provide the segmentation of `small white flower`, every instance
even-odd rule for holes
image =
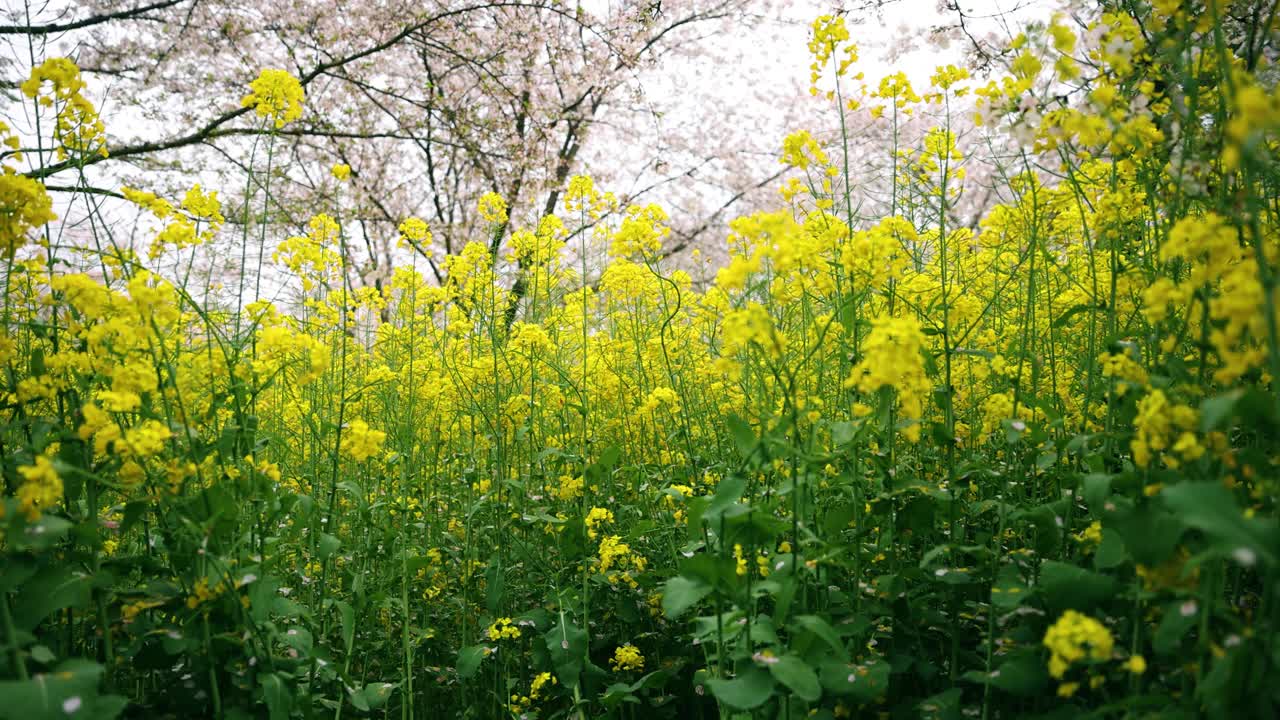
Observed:
[[[1015,420],[1011,423],[1011,427],[1018,432],[1022,432],[1026,430],[1026,425],[1023,421]]]
[[[1181,605],[1180,610],[1181,615],[1185,617],[1189,617],[1195,614],[1198,610],[1198,606],[1194,600],[1188,600]]]
[[[1244,567],[1251,567],[1256,564],[1257,557],[1255,551],[1246,547],[1241,547],[1236,549],[1232,552],[1232,556],[1238,564]]]
[[[82,704],[82,699],[78,696],[72,696],[63,701],[62,708],[65,713],[69,715],[73,714],[81,708]]]
[[[935,575],[938,577],[943,577],[948,573],[948,569],[944,568],[940,568],[935,571]]]

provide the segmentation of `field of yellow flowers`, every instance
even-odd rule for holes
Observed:
[[[0,247],[4,248],[0,542],[0,717],[9,718],[748,718],[1271,718],[1280,715],[1280,527],[1277,523],[1280,223],[1274,2],[1243,33],[1213,0],[1198,11],[1160,1],[1106,4],[1085,33],[1057,19],[1019,35],[1007,49],[1010,73],[984,83],[949,65],[917,91],[901,75],[872,83],[856,73],[856,50],[840,17],[820,17],[812,27],[813,80],[838,112],[871,112],[893,126],[916,113],[940,119],[924,137],[883,151],[893,169],[884,216],[862,216],[841,145],[800,131],[785,139],[781,160],[797,169],[774,210],[730,222],[730,260],[704,288],[666,257],[667,215],[659,206],[624,206],[583,175],[569,181],[559,213],[510,231],[504,199],[486,195],[478,210],[496,232],[439,261],[447,281],[427,281],[431,228],[411,217],[400,226],[405,258],[381,290],[352,285],[344,217],[317,207],[305,233],[274,244],[268,260],[304,300],[290,309],[260,299],[263,274],[241,273],[229,302],[216,303],[179,261],[226,232],[258,243],[254,222],[227,223],[217,194],[195,186],[181,199],[121,188],[155,220],[149,247],[136,247],[95,223],[89,247],[51,242],[54,206],[38,175],[19,171],[18,137],[8,132],[0,188]],[[46,119],[44,145],[64,161],[106,152],[104,125],[69,59],[41,62],[19,90]],[[1021,135],[993,176],[1000,200],[970,226],[951,226],[969,163],[950,124],[963,106],[992,146]],[[285,70],[264,70],[242,101],[267,128],[283,129],[306,111],[303,89]],[[609,258],[590,268],[588,247]]]

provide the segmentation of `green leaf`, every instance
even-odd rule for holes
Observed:
[[[772,696],[774,684],[771,674],[754,667],[732,679],[709,679],[707,683],[715,697],[729,707],[740,710],[750,710],[760,706]]]
[[[1023,697],[1033,697],[1041,695],[1048,684],[1049,678],[1043,661],[1038,652],[1019,652],[1012,655],[997,668],[990,673],[975,670],[964,674],[964,679],[982,684],[988,684],[1011,694]]]
[[[859,509],[857,503],[851,501],[837,504],[830,508],[823,517],[822,526],[823,531],[828,537],[837,536],[848,528],[849,523],[855,519]]]
[[[310,631],[301,627],[292,627],[285,632],[283,638],[284,642],[291,647],[299,651],[300,654],[309,654],[313,646],[313,637]]]
[[[737,473],[732,473],[720,480],[717,485],[715,493],[702,514],[702,519],[707,522],[718,521],[724,514],[727,509],[736,504],[746,490],[746,478]]]
[[[22,516],[17,516],[14,530],[6,534],[6,540],[12,544],[11,548],[15,550],[45,550],[59,544],[73,526],[72,522],[66,519],[55,515],[45,514],[36,522],[28,524]]]
[[[961,702],[964,689],[958,686],[926,698],[916,705],[920,720],[961,720]]]
[[[682,576],[677,576],[669,579],[664,585],[662,603],[664,612],[668,618],[674,619],[708,595],[713,590],[712,586],[700,580],[692,579]]]
[[[103,667],[87,660],[77,659],[67,661],[59,665],[54,672],[38,674],[27,680],[0,682],[0,718],[7,720],[62,720],[69,717],[80,717],[109,720],[119,714],[126,707],[123,699],[116,696],[98,696],[98,689]],[[69,712],[64,708],[67,702],[74,703],[75,709]]]
[[[341,629],[344,646],[347,652],[350,652],[353,646],[354,633],[355,629],[355,615],[354,610],[349,603],[342,601],[337,601],[335,604],[339,611],[341,622]]]
[[[90,577],[75,569],[65,566],[52,566],[43,569],[23,584],[20,593],[16,596],[12,611],[15,625],[19,630],[32,631],[44,619],[56,611],[69,607],[81,608],[88,605],[90,597]]]
[[[351,703],[358,709],[366,712],[377,709],[383,706],[391,696],[396,685],[390,683],[378,682],[364,685],[361,689],[350,694]]]
[[[34,559],[15,554],[8,554],[0,564],[0,592],[13,592],[23,586],[41,569]]]
[[[341,541],[335,536],[325,533],[321,533],[319,539],[317,551],[317,555],[321,562],[327,561],[341,546]]]
[[[1052,328],[1060,328],[1066,325],[1077,314],[1093,310],[1098,307],[1093,304],[1077,304],[1069,308],[1061,314],[1052,323]]]
[[[546,647],[549,652],[560,683],[568,688],[576,687],[586,662],[588,647],[588,636],[586,631],[580,628],[562,613],[559,623],[546,633],[544,639]]]
[[[853,440],[856,434],[856,426],[852,423],[848,421],[841,421],[832,423],[830,428],[833,446],[838,447],[845,446]]]
[[[146,501],[134,501],[126,503],[120,526],[120,533],[125,533],[143,519],[151,507],[151,503]]]
[[[822,617],[815,615],[798,615],[793,619],[792,623],[809,632],[823,641],[842,659],[847,659],[848,654],[843,642],[833,627]]]
[[[821,687],[817,674],[811,666],[798,656],[792,654],[788,654],[777,658],[774,662],[769,663],[768,668],[774,679],[786,686],[799,697],[807,702],[817,701],[821,696]]]
[[[670,677],[668,672],[664,670],[657,670],[647,674],[631,684],[621,683],[615,683],[609,686],[601,700],[606,707],[614,707],[624,701],[637,702],[634,693],[640,690],[661,687]]]
[[[263,675],[261,680],[265,702],[268,708],[270,720],[288,720],[292,709],[293,698],[288,688],[288,684],[280,673],[269,673]]]
[[[1102,531],[1102,540],[1095,551],[1094,560],[1095,566],[1099,569],[1109,569],[1121,565],[1127,557],[1123,539],[1119,533],[1113,529],[1104,527]]]
[[[754,453],[758,444],[758,439],[750,424],[737,415],[730,415],[726,421],[740,453],[744,459],[749,459]]]
[[[1153,637],[1153,647],[1158,654],[1165,655],[1177,652],[1186,633],[1198,622],[1200,610],[1194,600],[1183,601],[1170,603],[1165,606],[1163,617]]]
[[[1058,511],[1051,505],[1041,505],[1014,513],[1015,519],[1030,521],[1034,530],[1035,543],[1034,548],[1038,554],[1046,557],[1056,555],[1062,540],[1061,520]]]
[[[1227,426],[1234,415],[1238,403],[1245,393],[1242,389],[1236,389],[1205,399],[1201,404],[1199,409],[1200,423],[1200,432],[1205,433],[1222,429]]]
[[[1109,515],[1105,522],[1107,526],[1116,528],[1121,535],[1125,545],[1135,562],[1150,566],[1160,565],[1170,557],[1180,540],[1185,525],[1177,517],[1151,503],[1142,503],[1128,512]]]
[[[598,460],[589,464],[584,473],[587,480],[593,483],[602,483],[606,481],[621,455],[620,448],[611,445],[602,451]]]
[[[494,556],[485,571],[486,593],[486,606],[490,614],[496,616],[502,604],[503,596],[505,592],[505,575],[498,556]]]
[[[1020,605],[1029,594],[1028,589],[1016,565],[1006,564],[1001,567],[996,579],[991,588],[991,601],[994,607],[1003,611],[1008,611]]]
[[[1250,550],[1270,565],[1276,561],[1275,549],[1276,531],[1275,526],[1253,518],[1246,518],[1229,489],[1217,482],[1185,482],[1162,489],[1161,496],[1182,522],[1189,526],[1200,530],[1223,546],[1222,550],[1230,552],[1240,549]]]
[[[820,680],[823,688],[832,693],[850,697],[859,702],[871,702],[885,693],[888,688],[890,665],[881,659],[874,658],[864,663],[850,664],[831,661],[823,664],[820,668]]]
[[[482,661],[488,654],[488,648],[481,645],[465,647],[459,650],[456,665],[456,671],[461,679],[469,679],[475,675]]]
[[[634,696],[634,691],[629,684],[621,683],[614,683],[607,688],[600,699],[601,703],[607,708],[614,708],[624,701],[628,702],[637,703],[640,701]]]
[[[1041,593],[1047,604],[1059,610],[1072,609],[1084,612],[1113,597],[1118,589],[1114,579],[1076,566],[1056,561],[1048,560],[1041,565],[1040,584]]]
[[[897,514],[897,526],[900,531],[909,531],[917,534],[924,535],[931,532],[934,524],[935,508],[933,499],[926,495],[918,495],[906,501]]]

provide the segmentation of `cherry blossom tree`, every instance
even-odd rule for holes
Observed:
[[[640,201],[693,174],[738,201],[778,171],[769,155],[779,138],[728,132],[734,112],[708,107],[697,134],[701,139],[640,153],[590,149],[597,134],[615,146],[635,142],[662,112],[646,95],[645,74],[652,67],[682,63],[708,52],[706,37],[762,21],[779,3],[742,0],[636,0],[575,4],[553,0],[491,1],[463,0],[348,2],[316,0],[264,3],[241,0],[93,0],[74,8],[18,7],[0,34],[9,34],[15,54],[32,39],[67,49],[96,87],[112,135],[108,158],[91,158],[84,179],[74,161],[51,162],[31,173],[55,187],[99,184],[105,193],[121,182],[175,194],[198,178],[223,191],[224,202],[250,205],[227,213],[228,219],[271,220],[293,229],[324,208],[341,207],[372,279],[387,271],[399,222],[416,215],[430,224],[440,252],[456,252],[465,241],[488,235],[475,211],[478,196],[493,191],[508,200],[513,222],[527,223],[554,209],[567,177],[583,168],[583,157],[640,159],[645,183],[623,176],[619,163],[592,163],[604,182],[625,184],[624,200]],[[308,96],[302,120],[279,129],[264,124],[237,101],[263,67],[279,67],[297,75]],[[728,207],[718,206],[700,214],[686,215],[676,233],[683,247],[713,228]],[[328,168],[339,162],[353,168],[349,187],[329,175]],[[247,194],[237,190],[251,170],[254,180]],[[774,88],[785,103],[789,88]],[[269,182],[270,208],[262,209]],[[495,252],[506,228],[493,238]]]

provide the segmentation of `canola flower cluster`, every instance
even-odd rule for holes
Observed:
[[[1049,673],[1056,678],[1061,678],[1073,664],[1086,660],[1100,662],[1110,660],[1115,642],[1107,628],[1096,620],[1073,610],[1068,610],[1049,628],[1044,637],[1043,643],[1052,653],[1049,663]]]

